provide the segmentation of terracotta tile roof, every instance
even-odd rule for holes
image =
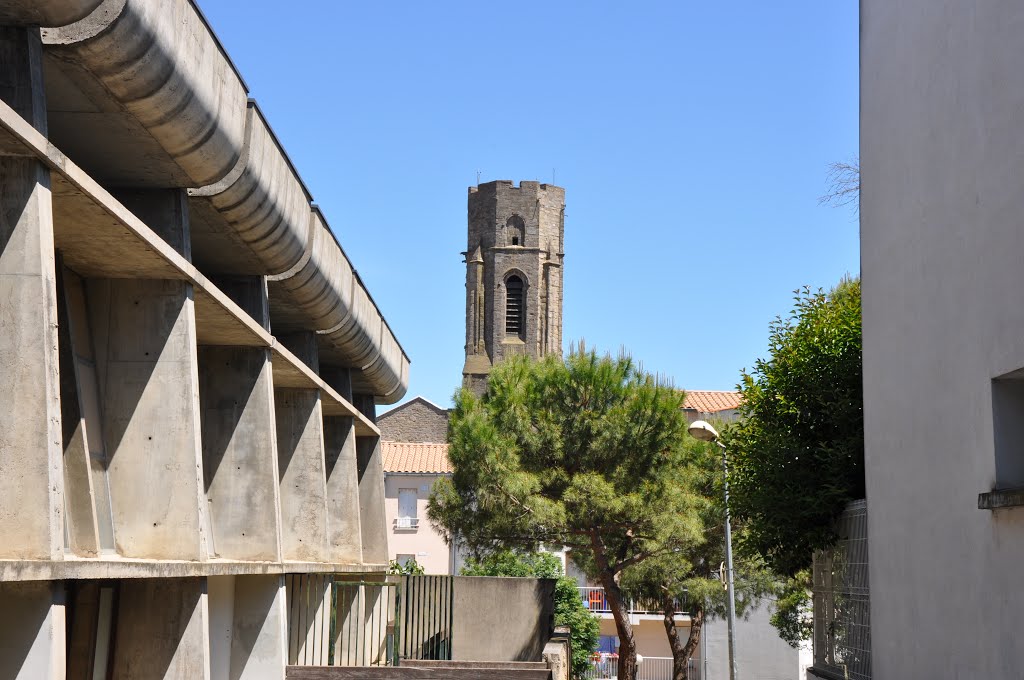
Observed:
[[[385,473],[449,473],[453,471],[447,455],[448,443],[417,443],[382,441],[381,446],[383,457],[383,465]]]
[[[738,408],[742,400],[741,392],[731,391],[713,391],[687,390],[685,397],[683,408],[697,411],[701,413],[714,413]]]

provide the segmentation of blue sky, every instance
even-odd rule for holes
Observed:
[[[566,189],[564,339],[614,351],[623,345],[649,369],[691,389],[733,389],[740,372],[765,353],[769,321],[789,309],[798,286],[827,287],[859,269],[858,226],[851,210],[819,205],[829,162],[854,159],[858,149],[857,0],[690,2],[357,2],[318,0],[291,3],[287,12],[277,0],[200,0],[200,4],[412,361],[409,397],[419,394],[446,406],[461,377],[464,339],[464,251],[466,243],[466,190],[477,178],[554,181]]]

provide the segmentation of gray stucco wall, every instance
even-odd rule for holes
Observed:
[[[863,329],[866,481],[868,499],[873,676],[877,678],[1019,678],[1024,639],[1018,632],[1024,599],[1019,566],[1024,560],[1024,507],[991,511],[977,509],[978,495],[996,484],[991,379],[1024,367],[1024,306],[1018,301],[1024,286],[1024,213],[1022,127],[1024,123],[1024,40],[1024,4],[1017,0],[861,0],[861,117]]]
[[[492,577],[454,577],[454,623],[452,645],[453,659],[467,661],[540,661],[554,624],[554,579],[539,579]]]
[[[378,417],[377,424],[381,431],[381,439],[387,441],[410,442],[445,442],[447,438],[448,415],[446,410],[435,407],[421,399],[417,398],[385,413]]]
[[[792,680],[799,677],[800,665],[799,651],[781,639],[769,620],[772,612],[770,603],[765,602],[751,610],[745,618],[738,619],[736,623],[736,639],[737,669],[744,677],[762,680]],[[702,634],[704,638],[704,680],[729,680],[728,658],[728,627],[726,619],[716,619],[706,624]]]

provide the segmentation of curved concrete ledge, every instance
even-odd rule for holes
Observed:
[[[122,107],[135,117],[191,181],[191,186],[204,186],[219,181],[235,166],[243,148],[247,95],[244,84],[201,15],[189,0],[105,0],[90,16],[65,26],[42,30],[46,52],[91,74]]]
[[[35,25],[49,27],[66,25],[80,20],[89,15],[101,4],[102,0],[5,0],[0,6],[0,25]]]
[[[250,99],[247,106],[244,147],[238,162],[229,174],[218,183],[189,191],[190,201],[207,200],[223,221],[223,228],[228,229],[250,250],[262,266],[261,270],[246,273],[275,275],[289,270],[301,263],[310,245],[310,196],[262,113],[254,101]]]
[[[273,278],[287,292],[300,310],[312,320],[321,342],[331,350],[330,354],[340,356],[345,364],[360,370],[380,403],[392,403],[402,397],[407,386],[408,360],[319,211],[313,209],[311,247],[307,259],[295,271]]]

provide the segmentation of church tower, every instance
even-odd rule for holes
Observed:
[[[536,358],[549,354],[560,354],[562,343],[562,280],[564,221],[564,188],[523,180],[518,187],[506,179],[468,188],[468,245],[464,255],[467,268],[466,341],[466,359],[463,371],[463,385],[481,394],[492,366],[511,354],[527,354]]]

